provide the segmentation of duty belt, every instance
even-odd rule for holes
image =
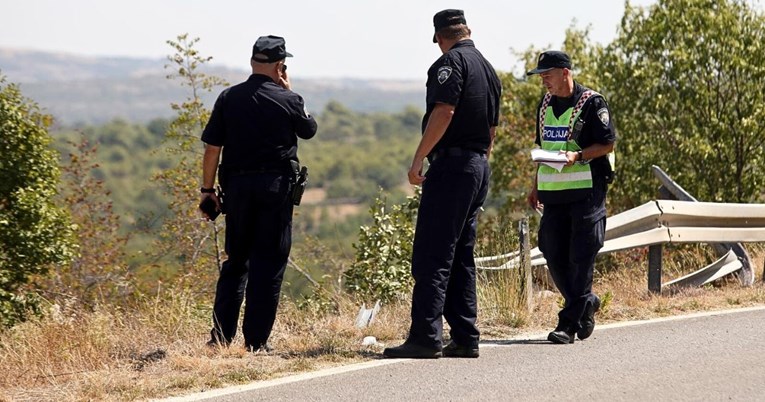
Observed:
[[[285,167],[281,168],[275,168],[273,167],[267,168],[262,168],[240,169],[226,170],[226,174],[232,176],[247,175],[254,174],[271,173],[286,174],[291,174],[290,169]]]
[[[482,151],[458,147],[449,147],[436,150],[429,157],[429,161],[432,162],[440,158],[448,156],[465,156],[474,154],[482,156],[484,158],[486,157],[486,153]]]

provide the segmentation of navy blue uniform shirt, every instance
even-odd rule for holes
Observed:
[[[201,138],[207,144],[223,147],[222,163],[227,169],[236,170],[277,169],[289,167],[289,160],[297,160],[297,138],[309,139],[316,134],[317,124],[313,117],[307,114],[303,100],[301,96],[278,85],[267,75],[253,74],[244,82],[224,90],[219,96]]]
[[[490,144],[489,128],[498,125],[501,84],[493,67],[475,47],[474,42],[468,39],[457,42],[449,51],[441,56],[429,69],[427,82],[426,109],[422,124],[423,134],[431,113],[438,102],[455,106],[455,113],[444,135],[432,151],[453,147],[469,149],[486,153]]]

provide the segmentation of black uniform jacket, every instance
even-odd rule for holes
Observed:
[[[422,124],[423,134],[431,113],[438,102],[456,106],[452,120],[443,137],[435,146],[433,151],[453,147],[459,147],[485,153],[490,145],[489,129],[498,125],[501,83],[493,67],[476,48],[472,40],[467,39],[458,42],[446,53],[441,56],[429,69],[427,82],[426,109]]]
[[[289,168],[289,160],[297,160],[297,138],[309,139],[315,135],[318,123],[306,112],[304,102],[301,96],[278,85],[269,76],[253,74],[244,82],[224,90],[217,99],[210,118],[202,134],[202,141],[208,144],[223,147],[223,165],[229,171]]]

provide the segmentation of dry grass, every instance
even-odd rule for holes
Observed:
[[[132,400],[161,397],[205,390],[266,379],[376,358],[381,351],[382,345],[360,346],[363,336],[374,336],[382,342],[392,341],[405,332],[408,324],[396,318],[409,306],[403,304],[386,306],[372,325],[362,331],[354,326],[358,306],[346,298],[337,304],[338,310],[330,314],[298,309],[294,303],[285,301],[281,306],[271,341],[278,351],[269,355],[245,353],[239,338],[231,348],[209,348],[204,345],[209,336],[209,307],[203,308],[181,292],[168,292],[167,297],[147,300],[130,311],[54,312],[43,319],[22,324],[2,334],[0,348],[0,400],[70,401],[81,400]]]
[[[507,328],[521,328],[527,325],[532,318],[523,292],[523,278],[514,270],[505,270],[502,271],[479,272],[477,293],[480,309],[481,326],[487,329],[496,328],[500,333]]]
[[[18,401],[135,400],[184,394],[378,358],[383,345],[361,346],[363,336],[375,336],[380,344],[397,345],[405,336],[409,323],[409,301],[384,306],[370,327],[362,330],[354,326],[359,303],[341,295],[331,313],[299,308],[292,302],[282,302],[271,342],[278,352],[270,355],[244,353],[241,338],[229,350],[204,347],[209,331],[209,303],[198,304],[188,293],[167,291],[157,298],[143,301],[128,308],[106,307],[90,312],[67,309],[52,312],[46,318],[22,324],[0,335],[0,400]],[[607,264],[617,267],[596,276],[595,289],[606,301],[598,319],[600,323],[665,316],[691,312],[765,304],[765,289],[758,271],[756,286],[745,288],[732,279],[671,295],[648,294],[644,257],[638,251],[615,256],[598,263],[599,267]],[[523,332],[533,332],[554,327],[560,298],[558,294],[537,289],[532,311],[528,311],[517,295],[518,279],[506,274],[479,276],[479,323],[484,339],[501,339]],[[688,260],[693,251],[676,259],[667,258],[665,278],[673,278],[700,262]],[[754,255],[757,266],[761,267],[763,252]]]
[[[755,284],[751,287],[743,287],[735,277],[726,277],[700,288],[689,288],[673,294],[664,292],[661,296],[647,292],[647,250],[633,250],[622,255],[619,261],[631,268],[614,269],[597,277],[593,288],[601,295],[609,295],[611,301],[604,306],[601,316],[601,321],[620,321],[651,318],[682,314],[699,311],[717,310],[765,304],[765,288],[762,277],[762,264],[765,253],[758,247],[749,246],[755,272]],[[686,246],[664,250],[663,281],[668,281],[694,271],[712,262],[714,258],[709,250],[698,246]]]

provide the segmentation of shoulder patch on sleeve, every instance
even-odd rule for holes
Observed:
[[[442,84],[448,80],[451,75],[453,71],[452,67],[450,66],[441,66],[437,71],[437,79],[440,85],[441,84]]]
[[[608,108],[602,108],[597,111],[597,113],[598,117],[603,124],[603,125],[608,126],[610,119]]]

